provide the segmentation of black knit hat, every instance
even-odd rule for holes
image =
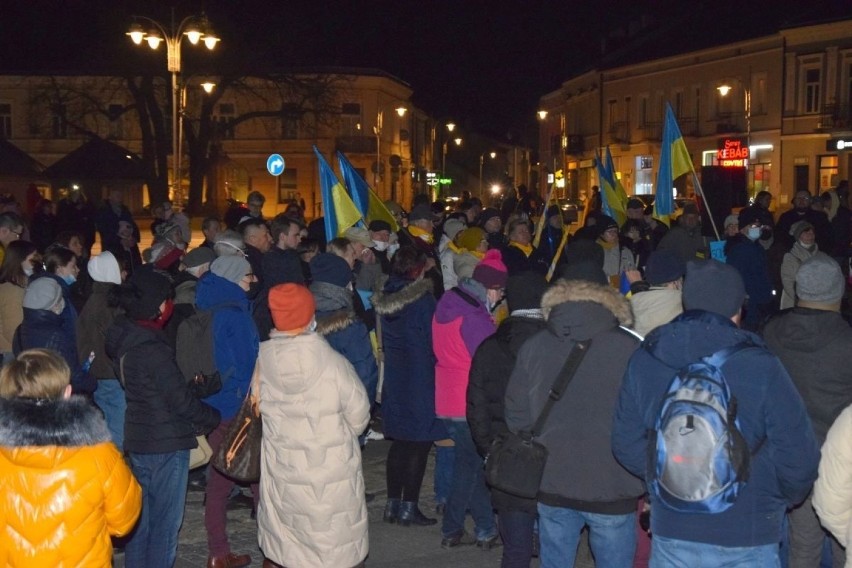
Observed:
[[[738,226],[740,230],[756,222],[760,222],[760,215],[755,207],[748,207],[743,209],[739,212],[738,219]]]
[[[731,317],[739,313],[746,299],[745,287],[741,276],[737,269],[732,266],[711,259],[702,261],[688,261],[682,296],[685,310],[703,310],[713,312],[726,317]]]
[[[567,280],[591,282],[595,284],[608,285],[609,281],[601,265],[591,261],[585,260],[572,264],[565,265],[560,272],[560,278]]]
[[[378,219],[370,222],[368,229],[371,231],[376,232],[386,230],[384,231],[392,232],[392,227],[388,222],[383,220]]]
[[[506,300],[510,311],[525,309],[536,309],[541,308],[541,299],[547,287],[547,281],[542,273],[531,271],[525,271],[509,276],[506,287]]]
[[[684,276],[686,268],[683,258],[677,253],[670,249],[663,249],[652,252],[648,259],[645,271],[646,280],[652,285],[662,285],[676,280]]]
[[[311,275],[314,282],[323,282],[342,287],[346,287],[352,280],[352,272],[346,260],[336,255],[328,253],[323,253],[315,256],[310,262]]]
[[[129,318],[135,320],[148,320],[157,317],[159,313],[159,308],[162,303],[173,295],[173,291],[170,279],[163,273],[154,269],[151,265],[145,265],[136,269],[126,284],[126,288],[122,297],[122,304]]]

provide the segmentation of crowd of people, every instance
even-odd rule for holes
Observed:
[[[388,439],[383,521],[410,528],[441,523],[441,547],[501,548],[503,568],[528,567],[536,554],[543,568],[572,567],[583,528],[598,566],[818,566],[825,550],[842,567],[852,513],[852,454],[848,447],[852,378],[844,359],[852,344],[846,309],[852,219],[846,182],[817,198],[797,192],[793,208],[775,221],[768,192],[725,221],[725,247],[716,249],[702,231],[699,204],[687,204],[669,229],[639,198],[628,201],[623,224],[592,206],[571,236],[558,206],[547,207],[523,187],[498,210],[468,196],[452,210],[419,194],[408,212],[392,201],[385,204],[395,220],[374,220],[327,241],[321,218],[307,223],[303,206],[294,202],[272,218],[263,217],[264,197],[253,191],[246,204],[201,222],[204,242],[193,250],[189,219],[167,202],[153,206],[152,247],[139,251],[139,228],[116,190],[96,209],[77,191],[54,207],[40,200],[31,213],[0,211],[0,346],[4,364],[0,377],[0,518],[15,529],[0,533],[0,560],[9,566],[111,564],[111,537],[122,537],[126,567],[172,567],[189,484],[203,487],[209,568],[249,566],[251,555],[230,548],[226,511],[241,485],[212,466],[190,473],[190,453],[202,436],[216,454],[249,392],[258,397],[263,430],[260,480],[249,485],[264,567],[358,567],[369,555],[367,503],[360,449],[374,436]],[[734,346],[744,350],[720,365],[735,400],[737,427],[750,454],[750,471],[739,494],[721,511],[710,514],[676,510],[658,497],[648,454],[666,390],[679,369]],[[574,345],[589,347],[535,439],[549,452],[538,495],[532,500],[488,486],[484,472],[485,458],[506,434],[531,431]],[[202,373],[187,373],[207,343],[219,383],[211,392]],[[434,512],[422,504],[423,485],[434,488]],[[423,484],[434,447],[434,479]],[[97,232],[101,254],[89,255]]]

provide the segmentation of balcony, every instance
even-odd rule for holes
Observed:
[[[852,103],[834,103],[825,105],[821,113],[818,128],[823,131],[844,130],[844,131],[852,129]]]
[[[715,117],[716,125],[716,134],[742,133],[746,132],[747,128],[745,113],[735,112],[718,112]]]
[[[567,136],[567,144],[566,153],[570,155],[581,155],[584,150],[584,136],[577,134],[573,134]]]
[[[376,154],[376,136],[340,136],[335,139],[335,145],[336,149],[344,153],[351,154]]]
[[[614,144],[629,144],[630,142],[629,124],[625,121],[619,121],[611,124],[608,131],[609,139],[609,143]]]
[[[658,142],[662,140],[662,122],[646,122],[640,126],[639,129],[642,133],[642,140],[647,141]]]

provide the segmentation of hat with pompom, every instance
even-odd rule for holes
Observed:
[[[508,278],[508,270],[502,259],[502,255],[500,251],[496,249],[491,249],[485,253],[484,257],[475,267],[473,273],[472,278],[482,284],[486,289],[498,289],[505,288]]]

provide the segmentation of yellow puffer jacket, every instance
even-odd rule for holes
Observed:
[[[112,565],[111,535],[124,535],[133,528],[141,508],[141,490],[117,449],[109,440],[109,433],[100,412],[83,398],[73,397],[67,400],[38,401],[30,399],[0,400],[0,566],[34,568],[107,567]]]

